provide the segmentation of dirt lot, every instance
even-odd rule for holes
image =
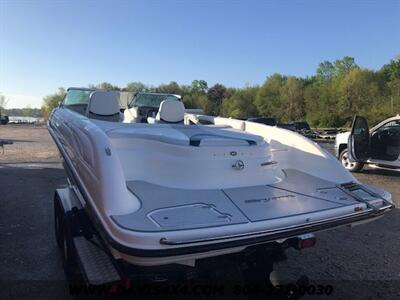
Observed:
[[[45,127],[45,126],[36,127],[32,125],[8,125],[6,126],[0,126],[0,139],[5,139],[13,142],[14,144],[4,146],[4,154],[2,154],[2,149],[0,149],[0,163],[24,163],[46,161],[52,160],[56,161],[59,157],[56,147],[49,136]]]
[[[66,183],[65,174],[60,164],[57,151],[44,127],[38,128],[30,126],[17,125],[13,126],[0,126],[0,139],[12,139],[15,145],[5,146],[5,153],[0,155],[0,299],[13,298],[68,298],[68,291],[58,251],[53,236],[52,194],[55,188]],[[398,259],[400,250],[400,210],[396,209],[394,212],[375,222],[352,228],[343,228],[317,234],[318,240],[316,247],[302,251],[290,250],[286,261],[281,262],[276,266],[283,279],[294,279],[301,275],[307,275],[313,284],[332,285],[335,291],[328,299],[400,299],[400,260]],[[398,206],[400,206],[400,172],[378,170],[369,168],[362,173],[356,175],[361,181],[378,186],[391,192]]]

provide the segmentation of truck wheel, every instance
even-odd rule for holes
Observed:
[[[364,164],[365,163],[357,162],[352,162],[349,160],[348,149],[344,149],[340,154],[339,159],[344,167],[351,172],[358,172],[363,168]]]
[[[54,200],[54,216],[55,232],[55,236],[57,244],[59,248],[62,248],[63,244],[63,236],[62,232],[63,228],[63,212],[62,210],[59,196],[56,193]]]

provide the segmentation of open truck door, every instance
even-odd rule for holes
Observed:
[[[348,146],[349,160],[355,162],[361,162],[365,161],[370,158],[370,134],[367,120],[363,117],[355,116],[352,123],[352,127],[348,142]]]

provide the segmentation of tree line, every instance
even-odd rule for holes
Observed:
[[[6,111],[3,113],[9,116],[15,116],[32,117],[41,118],[43,114],[43,110],[38,108],[34,108],[27,107],[23,108],[15,108],[7,109],[3,110]]]
[[[376,71],[360,67],[352,57],[346,56],[333,62],[325,61],[320,64],[313,76],[304,77],[289,76],[276,73],[267,77],[263,84],[238,88],[227,87],[218,83],[210,87],[205,80],[195,80],[189,85],[181,85],[174,81],[156,86],[152,86],[139,82],[132,82],[123,87],[116,86],[106,82],[88,87],[132,92],[141,91],[179,94],[187,108],[202,108],[206,114],[217,115],[228,117],[243,118],[260,116],[275,117],[282,122],[306,120],[313,127],[340,127],[350,125],[352,117],[356,114],[367,117],[371,123],[375,123],[385,118],[400,112],[400,58],[393,59]],[[45,97],[42,110],[45,117],[50,113],[51,109],[61,102],[66,90],[62,88],[54,94]]]

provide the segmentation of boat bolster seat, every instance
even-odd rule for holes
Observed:
[[[120,109],[119,96],[118,92],[112,91],[95,91],[91,93],[88,106],[87,115],[89,118],[107,121],[117,122],[121,122],[123,118],[121,116]]]
[[[159,110],[155,118],[148,118],[148,123],[152,124],[153,123],[183,123],[184,121],[185,108],[183,103],[181,101],[173,100],[165,100],[161,102]]]
[[[150,124],[155,124],[156,123],[156,119],[153,117],[147,117],[147,123]]]
[[[142,117],[139,116],[138,107],[132,107],[124,110],[124,118],[123,122],[126,123],[140,123]]]

